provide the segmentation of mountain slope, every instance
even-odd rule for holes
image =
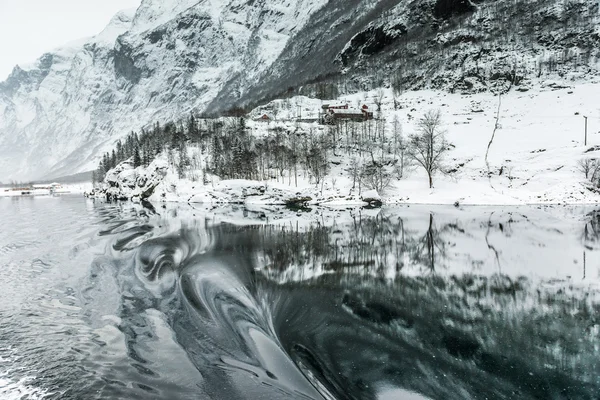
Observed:
[[[126,32],[131,24],[133,12],[122,12],[116,15],[104,31],[92,39],[76,42],[41,57],[34,66],[26,71],[17,66],[7,80],[0,85],[0,168],[7,178],[17,178],[38,176],[74,152],[81,152],[82,146],[92,146],[100,140],[102,134],[100,118],[104,113],[104,119],[108,120],[108,105],[114,102],[114,95],[109,88],[116,86],[110,59],[116,37]]]
[[[43,56],[34,67],[27,71],[16,68],[7,81],[0,86],[0,119],[1,169],[7,175],[2,178],[18,178],[38,176],[49,170],[58,175],[95,167],[98,150],[110,148],[116,138],[155,120],[171,120],[192,109],[202,109],[232,76],[241,74],[248,68],[248,79],[259,79],[262,71],[276,59],[290,37],[319,6],[319,2],[311,0],[297,2],[283,1],[262,1],[247,5],[241,1],[172,2],[144,1],[134,15],[119,14],[104,32],[87,42]]]
[[[252,0],[201,0],[170,1],[144,0],[136,11],[119,13],[104,31],[97,36],[42,56],[33,68],[16,68],[0,89],[0,180],[63,175],[95,168],[100,155],[131,131],[158,121],[177,120],[191,111],[217,113],[239,106],[255,105],[262,100],[292,93],[325,97],[392,84],[398,91],[425,87],[464,92],[503,90],[518,85],[526,91],[529,77],[546,74],[578,78],[596,73],[599,54],[598,3],[580,0],[542,0],[534,2],[508,0],[469,2],[454,0]]]

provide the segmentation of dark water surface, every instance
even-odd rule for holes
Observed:
[[[600,214],[590,207],[552,208],[503,208],[403,207],[372,210],[359,209],[295,211],[228,207],[210,210],[183,206],[153,209],[131,204],[109,204],[73,197],[0,199],[0,399],[106,399],[600,399]]]

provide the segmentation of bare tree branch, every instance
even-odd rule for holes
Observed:
[[[417,125],[418,129],[417,133],[410,136],[407,151],[408,156],[412,159],[426,171],[428,175],[430,189],[433,185],[433,176],[437,171],[441,170],[441,162],[445,154],[448,150],[448,144],[445,138],[445,131],[441,130],[442,121],[440,110],[429,110],[419,121]]]

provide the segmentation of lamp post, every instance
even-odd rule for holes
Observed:
[[[583,116],[585,120],[585,130],[584,145],[588,146],[587,145],[587,121],[588,117],[587,116]]]

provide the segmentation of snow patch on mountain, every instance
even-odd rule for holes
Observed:
[[[113,46],[117,38],[131,29],[134,17],[137,11],[136,7],[131,9],[123,10],[117,13],[111,20],[106,28],[100,33],[91,39],[90,42],[106,46]]]
[[[143,0],[137,10],[133,19],[133,23],[131,29],[131,33],[138,33],[150,30],[170,21],[174,16],[186,10],[195,4],[210,3],[210,8],[219,9],[222,1],[216,1],[180,0]]]

